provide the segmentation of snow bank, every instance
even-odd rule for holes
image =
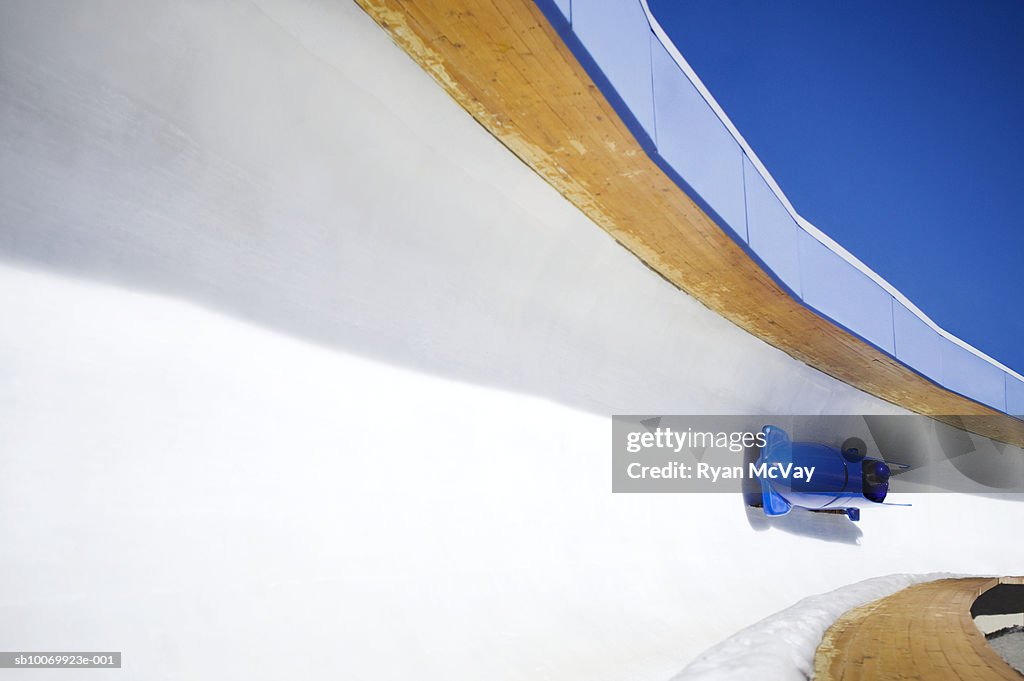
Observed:
[[[1011,666],[1024,675],[1024,627],[1016,626],[995,633],[986,637],[990,646]]]
[[[952,576],[946,572],[920,575],[897,574],[869,579],[822,594],[809,597],[784,610],[742,630],[699,656],[676,677],[675,681],[713,680],[717,681],[763,679],[778,681],[805,681],[813,676],[815,651],[827,629],[847,611],[892,594],[913,584]]]

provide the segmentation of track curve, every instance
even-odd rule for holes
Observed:
[[[1023,577],[945,579],[915,585],[887,597],[849,611],[829,628],[816,652],[814,678],[819,681],[854,681],[862,679],[950,679],[1018,681],[1023,677],[1005,662],[988,644],[971,617],[971,606],[981,594],[1002,583],[1024,584]]]

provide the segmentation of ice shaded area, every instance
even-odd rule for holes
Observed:
[[[986,636],[988,644],[999,653],[1006,662],[1020,673],[1024,675],[1024,626],[1014,626]]]
[[[771,679],[775,681],[805,681],[813,677],[815,652],[825,632],[839,617],[849,610],[890,595],[913,584],[954,576],[942,573],[922,575],[892,575],[870,579],[839,588],[828,593],[808,597],[788,608],[744,629],[703,653],[675,677],[673,681],[746,681],[752,679]]]
[[[315,343],[451,378],[537,395],[596,413],[900,412],[758,342],[739,340],[747,335],[653,275],[479,126],[354,3],[281,0],[206,2],[21,2],[0,2],[0,257],[127,287],[177,296]],[[736,351],[736,342],[759,351]]]

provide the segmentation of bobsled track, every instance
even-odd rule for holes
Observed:
[[[809,366],[729,321],[651,270],[471,117],[355,3],[306,0],[31,2],[0,3],[0,542],[0,635],[7,651],[123,651],[124,670],[90,670],[94,678],[668,679],[725,637],[810,595],[891,573],[1020,574],[1021,501],[995,493],[914,495],[912,507],[865,511],[861,521],[797,511],[769,522],[731,494],[610,494],[610,414],[815,414],[898,414],[934,399],[964,399],[908,376],[920,401],[883,400]],[[827,354],[844,332],[822,326],[813,351]],[[65,670],[36,670],[34,678],[65,678]],[[879,375],[902,375],[892,362]]]
[[[945,579],[919,584],[851,611],[840,618],[827,632],[816,654],[814,678],[818,681],[849,681],[909,678],[979,681],[1019,681],[1022,675],[1004,661],[987,642],[972,619],[971,607],[980,596],[1000,584],[1023,584],[1024,578],[997,578]]]

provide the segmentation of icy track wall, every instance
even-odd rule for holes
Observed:
[[[876,575],[944,570],[968,573],[1019,573],[1020,504],[981,496],[921,494],[912,508],[865,514],[861,523],[796,513],[779,523],[755,523],[732,495],[611,495],[609,448],[611,413],[897,413],[897,409],[810,369],[718,317],[650,272],[477,125],[357,7],[347,2],[136,2],[0,3],[0,312],[0,520],[1,638],[9,650],[123,650],[125,670],[89,672],[92,678],[282,679],[665,679],[727,635],[813,594]],[[65,670],[36,671],[38,679],[66,679]]]
[[[647,153],[685,191],[794,298],[812,310],[943,387],[1008,414],[1024,416],[1024,377],[937,326],[900,292],[796,212],[783,192],[665,33],[644,0],[536,0]]]

